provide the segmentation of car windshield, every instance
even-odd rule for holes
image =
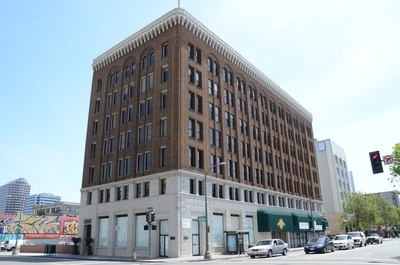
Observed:
[[[347,238],[347,236],[341,235],[342,236],[337,236],[333,239],[336,240],[346,240]]]
[[[350,232],[347,234],[353,237],[360,237],[360,234],[356,232]]]
[[[309,243],[323,243],[325,240],[325,238],[321,237],[317,238],[319,237],[314,237],[313,239],[312,237],[309,241]]]
[[[257,244],[257,246],[266,245],[271,245],[272,244],[272,240],[262,240],[264,241],[259,241]]]

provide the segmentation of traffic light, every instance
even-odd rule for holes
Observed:
[[[379,151],[374,151],[369,153],[370,160],[373,173],[374,174],[382,173],[383,171],[382,161],[380,155]]]
[[[146,222],[149,223],[150,223],[150,212],[147,212],[146,215]]]
[[[155,220],[155,213],[152,212],[151,215],[151,222],[154,222]]]

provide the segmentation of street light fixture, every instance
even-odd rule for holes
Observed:
[[[227,162],[220,162],[218,163],[213,165],[205,174],[204,178],[205,196],[205,216],[206,234],[206,250],[204,255],[204,259],[211,259],[211,256],[209,248],[209,235],[208,216],[208,209],[207,196],[208,198],[207,191],[207,175],[216,167],[227,164],[225,163]]]

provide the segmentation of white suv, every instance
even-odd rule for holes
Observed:
[[[354,245],[357,245],[361,247],[363,246],[367,246],[366,237],[364,233],[364,232],[359,231],[355,231],[346,233],[352,237],[354,241]]]

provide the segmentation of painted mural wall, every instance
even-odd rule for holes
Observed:
[[[8,215],[0,214],[0,234],[1,240],[14,239],[16,238],[16,234],[19,222],[21,223],[20,232],[22,239],[56,239],[62,242],[69,243],[72,237],[76,237],[78,234],[79,217],[73,217],[64,215],[60,216],[42,216],[22,215],[20,220],[20,215]]]

